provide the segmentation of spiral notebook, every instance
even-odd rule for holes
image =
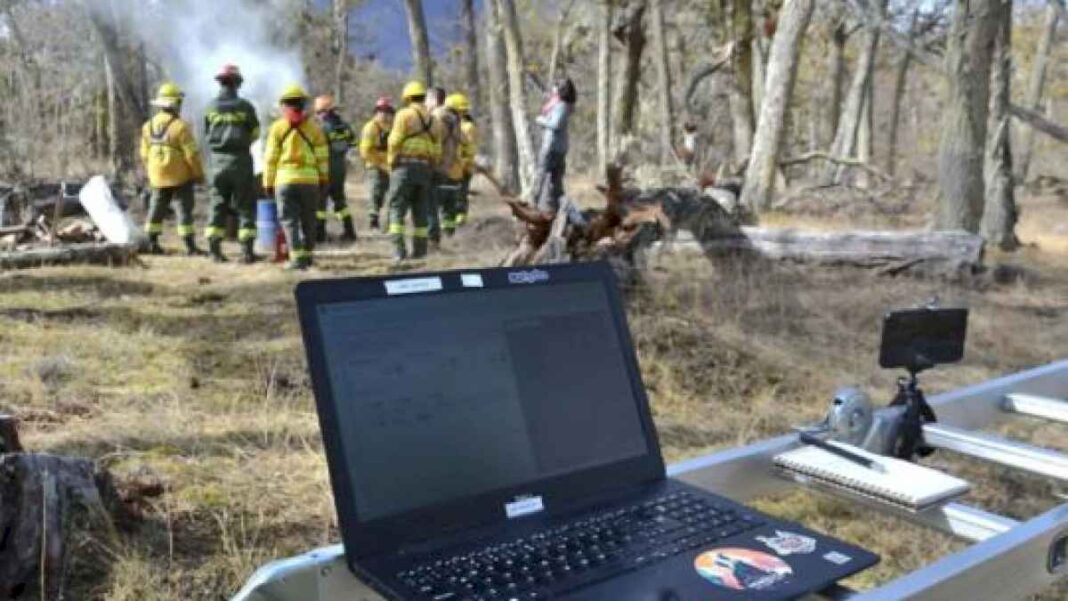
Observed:
[[[886,468],[885,473],[870,469],[815,446],[806,445],[774,457],[774,464],[784,471],[811,479],[822,484],[902,507],[911,511],[919,511],[960,496],[969,491],[970,487],[968,482],[936,470],[902,460],[871,453],[854,446],[835,442],[830,443],[877,461]]]

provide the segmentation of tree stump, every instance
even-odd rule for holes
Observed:
[[[98,469],[91,460],[46,454],[8,453],[0,456],[0,599],[45,599],[51,601],[66,598],[68,578],[73,558],[80,562],[97,555],[77,552],[91,539],[112,538],[116,535],[111,517],[124,509],[109,474]]]

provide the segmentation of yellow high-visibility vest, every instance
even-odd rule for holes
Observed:
[[[326,138],[319,126],[311,119],[304,120],[298,127],[294,127],[287,119],[281,118],[273,123],[268,134],[264,157],[263,185],[266,189],[288,184],[301,184],[324,185],[329,182],[329,151]]]
[[[389,166],[394,167],[401,161],[407,160],[425,162],[434,166],[440,155],[439,133],[440,129],[422,104],[412,104],[397,112],[388,140],[387,157]]]
[[[191,181],[202,179],[204,172],[197,144],[187,123],[176,115],[163,110],[143,125],[140,153],[151,186],[155,188],[166,188],[182,186]]]
[[[473,174],[475,170],[475,164],[478,148],[480,142],[478,129],[474,122],[463,120],[461,126],[462,137],[461,146],[461,156],[463,167],[464,175],[469,176]]]
[[[377,118],[372,118],[363,127],[360,144],[360,154],[368,168],[388,170],[387,156],[389,129],[378,122]]]

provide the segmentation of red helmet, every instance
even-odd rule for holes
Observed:
[[[390,97],[383,96],[378,99],[375,104],[375,111],[394,112],[394,108],[391,101]]]
[[[230,80],[238,82],[244,81],[238,66],[233,64],[224,64],[214,78],[218,81]]]

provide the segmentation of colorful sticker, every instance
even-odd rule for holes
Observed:
[[[756,540],[764,544],[775,552],[781,556],[788,556],[794,554],[810,554],[816,549],[816,542],[813,538],[786,531],[776,530],[776,537],[764,536],[757,536]]]
[[[793,574],[791,567],[781,559],[772,555],[758,551],[741,548],[721,548],[704,552],[695,559],[695,568],[700,576],[716,585],[737,591],[754,590],[770,590]]]

